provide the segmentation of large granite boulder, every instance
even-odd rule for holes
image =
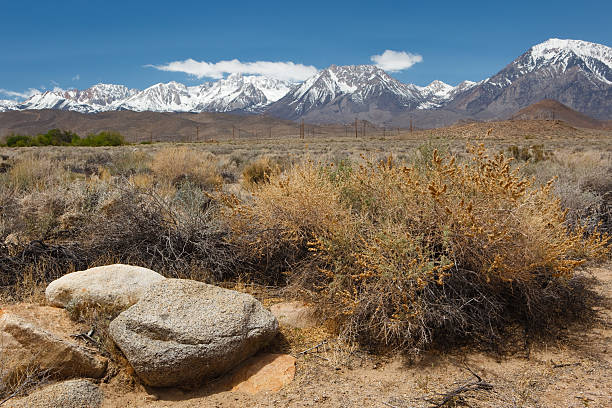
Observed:
[[[102,391],[94,384],[87,380],[77,379],[58,383],[44,387],[23,398],[9,401],[7,406],[14,408],[95,408],[101,407],[104,397]]]
[[[168,279],[152,285],[136,304],[120,314],[110,325],[110,334],[144,383],[151,386],[170,386],[194,384],[225,373],[250,356],[272,339],[278,331],[278,321],[255,299],[249,295],[190,280]]]
[[[84,305],[93,305],[125,309],[135,303],[150,285],[165,279],[162,275],[149,269],[141,267],[121,264],[115,264],[91,268],[84,271],[80,271],[67,274],[49,284],[45,293],[47,301],[54,306],[62,307]]]
[[[99,378],[103,376],[106,370],[107,360],[97,354],[96,350],[70,336],[87,331],[85,327],[71,321],[66,310],[51,307],[23,304],[0,308],[0,365],[4,376],[31,370],[45,372],[57,378],[65,378],[84,377]]]

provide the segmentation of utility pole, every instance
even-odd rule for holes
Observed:
[[[235,132],[236,128],[234,124],[232,127],[232,139],[235,139]]]
[[[199,126],[196,126],[196,142],[200,141],[199,140]]]
[[[413,130],[413,122],[411,117],[410,122],[410,131],[412,134]]]
[[[304,126],[304,119],[302,119],[300,127],[300,138],[303,139],[305,138],[304,129],[305,129]]]
[[[356,117],[355,119],[355,137],[357,140],[358,136],[358,121]]]
[[[154,132],[150,131],[150,143],[153,143],[153,133]]]

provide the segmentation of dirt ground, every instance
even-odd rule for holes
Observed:
[[[128,386],[117,379],[101,386],[106,395],[105,407],[366,407],[508,407],[612,407],[612,264],[591,271],[599,281],[598,290],[606,299],[599,311],[599,320],[587,330],[569,329],[554,342],[531,344],[508,356],[465,349],[442,353],[431,353],[410,361],[400,356],[390,357],[373,356],[359,351],[335,347],[332,342],[320,347],[319,352],[299,354],[295,380],[278,393],[262,393],[251,395],[229,391],[223,380],[218,380],[195,390],[165,389],[146,389],[140,385]]]

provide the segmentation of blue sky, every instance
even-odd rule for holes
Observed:
[[[141,89],[158,82],[177,81],[190,85],[200,83],[225,74],[223,61],[240,60],[227,71],[245,69],[298,77],[333,64],[370,64],[372,56],[381,55],[387,50],[397,52],[382,62],[399,69],[391,74],[402,81],[424,86],[436,78],[453,85],[465,79],[477,81],[494,74],[531,46],[552,37],[578,39],[612,45],[612,1],[530,1],[516,0],[512,2],[474,1],[380,1],[372,2],[341,1],[220,1],[82,1],[27,1],[0,0],[0,99],[33,89],[76,88],[82,89],[99,82],[118,83]],[[258,61],[294,63],[295,65],[245,64]],[[161,70],[153,66],[196,72],[200,77],[182,72]],[[200,64],[190,64],[179,63],[190,59]]]

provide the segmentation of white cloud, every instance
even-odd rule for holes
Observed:
[[[34,95],[42,93],[39,89],[31,88],[26,91],[22,92],[12,91],[4,89],[0,89],[0,94],[6,95],[7,96],[11,98],[22,99],[26,99]]]
[[[146,67],[151,67],[162,71],[181,72],[200,78],[207,77],[215,79],[221,79],[226,74],[238,73],[269,76],[274,78],[292,81],[302,81],[316,74],[318,70],[313,66],[300,65],[290,61],[286,62],[258,61],[254,62],[242,62],[237,59],[221,61],[213,63],[189,59],[182,61],[176,61],[163,65],[146,65]]]
[[[398,72],[409,68],[415,64],[424,60],[421,55],[409,53],[404,51],[385,50],[382,55],[373,55],[370,59],[375,63],[377,67],[389,72]]]
[[[58,87],[61,85],[57,82],[53,80],[50,80],[50,82],[53,86]]]
[[[72,78],[72,81],[78,81],[80,80],[80,76],[81,75],[77,74]]]

